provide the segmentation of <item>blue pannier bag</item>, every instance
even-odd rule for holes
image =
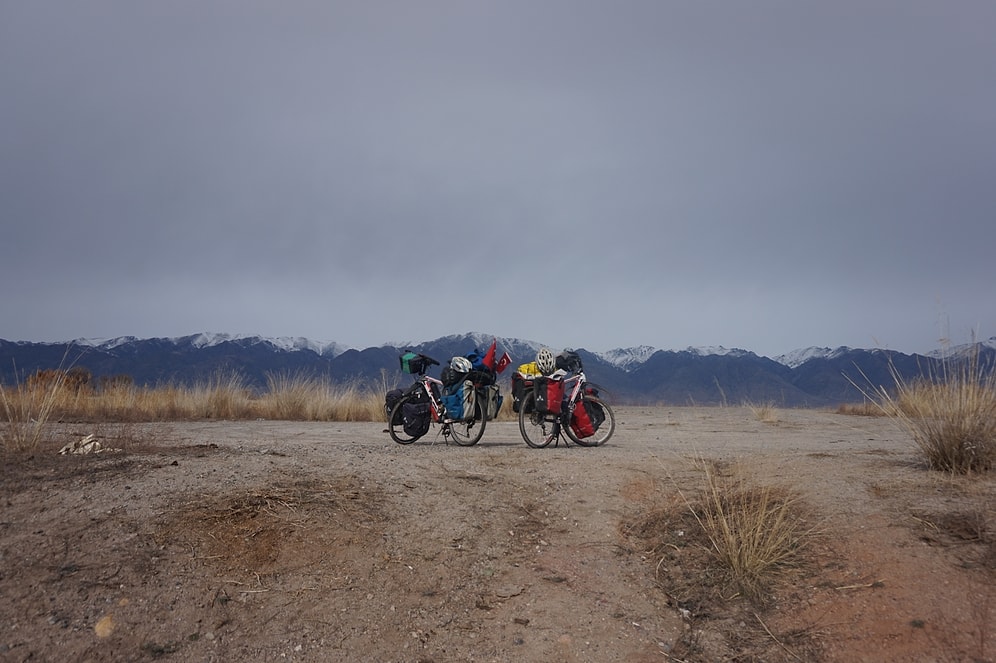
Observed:
[[[446,413],[446,418],[454,420],[468,420],[474,418],[475,404],[475,387],[471,381],[464,381],[446,388],[442,400]]]

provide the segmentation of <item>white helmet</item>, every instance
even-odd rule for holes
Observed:
[[[472,369],[472,363],[466,357],[459,356],[451,358],[450,367],[454,372],[461,373],[469,373]]]
[[[556,368],[554,355],[550,349],[546,347],[542,347],[537,353],[535,361],[540,372],[544,375],[548,375],[554,372]]]

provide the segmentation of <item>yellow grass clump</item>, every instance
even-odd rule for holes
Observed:
[[[753,601],[762,602],[764,593],[779,570],[797,561],[801,551],[814,532],[802,514],[798,497],[789,489],[752,481],[743,470],[724,475],[712,463],[701,463],[705,473],[705,485],[700,503],[688,505],[697,522],[707,537],[713,557],[742,595]]]
[[[965,358],[946,360],[940,375],[905,380],[894,369],[895,393],[879,388],[878,393],[882,410],[901,424],[911,435],[921,454],[931,469],[960,474],[981,473],[996,468],[996,370],[980,361],[978,351]]]

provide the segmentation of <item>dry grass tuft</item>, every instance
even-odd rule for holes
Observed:
[[[742,597],[755,607],[765,607],[775,583],[786,570],[803,566],[807,547],[817,534],[799,497],[788,487],[770,485],[754,476],[741,464],[726,466],[700,459],[696,464],[705,480],[695,499],[679,487],[677,492],[657,494],[637,517],[623,526],[623,534],[650,543],[649,553],[657,557],[658,582],[680,607],[711,612],[707,604],[721,605],[736,597]]]
[[[887,414],[880,403],[865,401],[859,404],[855,403],[846,403],[839,405],[836,411],[837,414],[856,416],[866,416],[877,417],[886,416]]]
[[[779,423],[778,412],[773,402],[767,402],[760,404],[747,403],[747,406],[757,420],[763,423],[772,424]]]
[[[906,380],[893,370],[896,389],[894,394],[879,388],[877,393],[882,411],[897,421],[910,433],[923,457],[931,469],[960,474],[982,473],[996,468],[996,370],[981,363],[976,351],[970,357],[944,361],[942,375]]]
[[[702,462],[706,483],[701,501],[697,504],[688,503],[688,507],[708,539],[715,560],[742,594],[752,602],[761,602],[771,582],[780,569],[796,562],[809,537],[815,532],[803,515],[798,497],[787,488],[757,483],[740,469],[724,477],[713,464]]]

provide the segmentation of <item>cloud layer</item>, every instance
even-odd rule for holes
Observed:
[[[330,339],[357,346],[480,330],[573,347],[727,345],[771,355],[810,345],[885,347],[909,352],[996,334],[996,298],[990,264],[996,224],[996,40],[996,5],[985,2],[620,2],[246,2],[7,3],[0,26],[0,216],[4,224],[0,338],[46,341],[125,335],[168,336],[210,331]]]

